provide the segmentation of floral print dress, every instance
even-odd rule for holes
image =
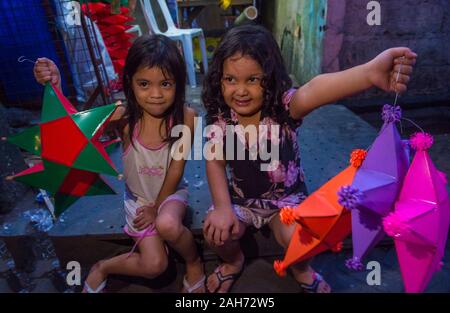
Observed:
[[[301,166],[300,153],[297,138],[296,130],[300,127],[302,120],[294,120],[289,115],[289,103],[296,89],[289,89],[283,96],[283,102],[287,116],[287,122],[280,126],[278,137],[270,134],[270,125],[277,125],[271,117],[261,117],[260,125],[268,125],[268,131],[260,132],[258,145],[265,143],[270,146],[270,140],[275,141],[271,143],[279,147],[279,161],[273,159],[271,163],[271,171],[261,171],[261,164],[269,162],[262,161],[259,155],[252,159],[248,157],[251,150],[246,143],[246,156],[244,160],[236,160],[236,154],[232,161],[227,159],[229,182],[229,189],[234,211],[241,221],[259,228],[268,223],[273,216],[278,213],[281,208],[288,206],[296,206],[306,198],[307,192],[303,170]],[[231,118],[225,119],[219,116],[214,124],[222,129],[224,135],[226,125],[237,125],[236,113],[231,112]],[[235,141],[245,142],[244,135],[237,130],[235,134]],[[214,131],[207,134],[209,140],[226,140],[217,137]]]

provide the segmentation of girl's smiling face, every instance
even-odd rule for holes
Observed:
[[[249,56],[237,53],[226,59],[223,64],[223,73],[221,87],[222,95],[226,104],[238,114],[238,116],[247,117],[251,117],[258,113],[261,110],[263,103],[264,90],[261,85],[261,82],[264,76],[263,70],[259,63]]]
[[[174,78],[166,74],[158,67],[140,67],[135,73],[132,78],[132,88],[137,102],[144,112],[158,118],[164,116],[164,114],[174,102],[175,98],[176,86]]]

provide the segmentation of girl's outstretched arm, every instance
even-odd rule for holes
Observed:
[[[290,115],[295,119],[299,119],[304,117],[315,109],[323,105],[336,102],[341,99],[363,91],[375,86],[389,92],[397,92],[401,93],[406,91],[417,55],[408,48],[404,47],[399,47],[386,50],[367,63],[339,72],[323,74],[317,76],[296,91],[290,103]],[[401,70],[397,83],[396,81],[398,72],[401,66]]]

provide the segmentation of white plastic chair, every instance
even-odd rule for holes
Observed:
[[[182,45],[185,60],[187,68],[189,83],[192,88],[196,87],[196,80],[194,63],[193,44],[193,37],[199,37],[201,53],[202,53],[202,60],[204,72],[206,73],[208,68],[206,49],[206,44],[202,28],[180,29],[175,26],[165,0],[157,0],[163,14],[163,16],[167,26],[167,31],[162,32],[159,28],[150,0],[140,0],[142,9],[145,19],[150,31],[155,34],[161,34],[166,36],[173,40],[180,41]]]
[[[142,36],[142,32],[140,27],[137,23],[136,25],[131,25],[133,26],[129,29],[125,31],[128,33],[133,33],[133,32],[137,33],[138,38],[139,37]]]

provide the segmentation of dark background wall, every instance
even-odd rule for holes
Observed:
[[[369,60],[385,49],[396,46],[406,46],[418,53],[419,57],[407,92],[400,101],[413,105],[423,105],[424,103],[444,105],[450,105],[450,0],[380,0],[381,10],[381,25],[369,26],[366,21],[368,11],[366,6],[369,1],[361,0],[328,0],[327,23],[328,28],[325,35],[322,68],[323,72],[329,72],[346,69]],[[373,99],[393,101],[392,97],[380,90],[372,89],[366,92],[348,99],[347,104],[365,104],[369,106],[373,103]]]
[[[413,106],[450,106],[450,0],[379,0],[381,10],[381,25],[370,26],[367,22],[367,15],[371,12],[366,8],[370,0],[319,0],[326,9],[326,23],[325,31],[320,23],[313,23],[315,15],[320,17],[322,10],[316,12],[314,7],[309,8],[308,3],[314,1],[294,0],[272,0],[263,2],[263,20],[265,25],[271,29],[281,48],[286,64],[299,83],[303,84],[321,72],[333,72],[346,69],[368,61],[387,48],[398,46],[408,46],[420,55],[407,92],[401,97],[400,102]],[[366,92],[349,98],[342,102],[349,106],[362,107],[379,106],[381,102],[393,102],[394,96],[374,88]],[[321,67],[313,71],[307,66],[320,61]],[[323,37],[323,42],[315,47],[308,41],[315,42]],[[314,53],[306,53],[314,48]]]

